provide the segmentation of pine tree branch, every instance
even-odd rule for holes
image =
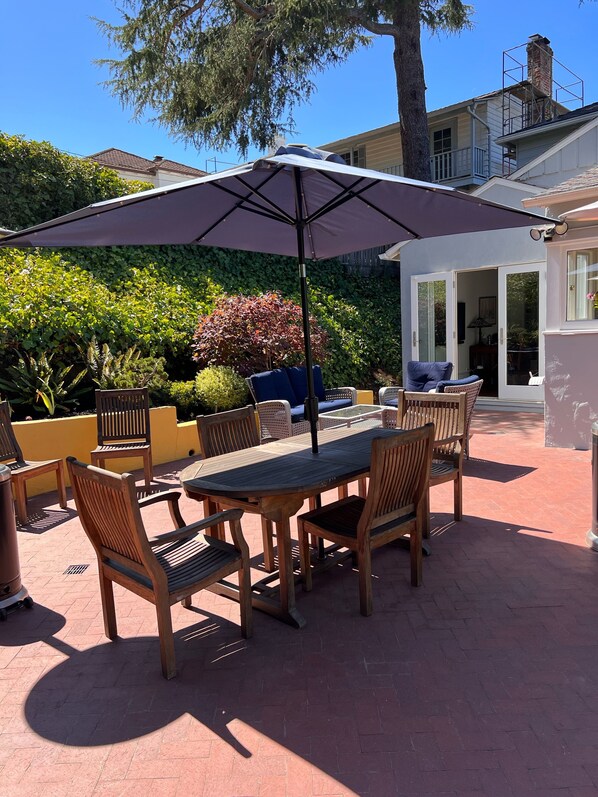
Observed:
[[[396,38],[400,35],[400,31],[397,26],[387,23],[380,23],[367,17],[364,13],[362,9],[356,7],[351,9],[347,9],[345,13],[349,20],[357,23],[366,30],[371,33],[378,35],[388,35]]]

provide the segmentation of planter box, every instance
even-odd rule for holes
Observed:
[[[72,455],[84,462],[90,462],[90,452],[97,446],[97,423],[95,415],[82,415],[73,417],[17,422],[13,423],[13,428],[26,460],[35,461],[62,458]],[[150,418],[153,464],[161,464],[199,454],[199,445],[195,421],[177,424],[176,407],[159,407],[150,409]],[[53,474],[45,474],[27,482],[29,495],[35,495],[57,489]],[[137,470],[141,467],[141,458],[110,459],[108,468],[117,472]]]

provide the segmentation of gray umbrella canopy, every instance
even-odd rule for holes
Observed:
[[[279,149],[276,155],[212,175],[95,204],[69,214],[0,239],[0,246],[29,247],[195,244],[295,256],[299,259],[309,397],[305,405],[311,424],[313,450],[317,451],[317,400],[314,393],[309,336],[309,313],[304,259],[319,260],[372,247],[423,238],[480,231],[533,226],[548,221],[542,216],[494,203],[449,188],[346,165],[338,155],[298,146]]]

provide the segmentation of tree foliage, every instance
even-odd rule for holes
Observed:
[[[253,6],[243,0],[123,0],[123,25],[98,24],[123,55],[121,59],[104,60],[112,74],[107,84],[115,96],[132,109],[136,119],[148,112],[178,138],[200,147],[223,148],[234,142],[244,156],[251,143],[263,150],[274,142],[276,136],[294,132],[294,111],[299,104],[307,102],[315,89],[315,75],[346,60],[357,48],[368,45],[374,36],[392,37],[406,174],[429,179],[424,75],[419,43],[421,22],[432,31],[457,31],[469,25],[471,7],[458,0],[285,0]],[[422,155],[422,136],[426,146]]]
[[[202,318],[195,333],[193,347],[195,360],[202,366],[218,365],[235,367],[239,373],[246,375],[274,368],[304,363],[304,347],[301,306],[275,293],[269,292],[258,296],[236,296],[221,298],[210,314]],[[328,336],[312,315],[310,320],[312,353],[315,361],[322,363],[326,360]]]

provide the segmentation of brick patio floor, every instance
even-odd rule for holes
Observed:
[[[53,494],[31,500],[32,523],[19,531],[22,577],[37,605],[14,613],[0,627],[0,796],[5,797],[99,795],[242,797],[297,797],[353,795],[419,797],[588,797],[598,795],[598,555],[587,548],[584,539],[591,522],[590,452],[544,448],[541,416],[481,412],[475,417],[470,461],[465,465],[464,521],[452,522],[452,485],[432,489],[433,554],[424,561],[424,585],[410,588],[408,554],[394,547],[381,550],[374,557],[374,613],[369,619],[359,616],[357,577],[346,565],[318,576],[311,594],[298,593],[298,604],[308,626],[299,632],[259,612],[254,613],[254,637],[246,642],[239,635],[238,605],[210,593],[198,594],[194,610],[173,607],[179,677],[168,683],[161,678],[153,607],[122,589],[115,588],[120,637],[114,644],[104,638],[95,560],[72,507],[60,511]],[[173,484],[186,461],[156,468],[157,484]],[[256,516],[244,516],[244,530],[257,556],[261,536]],[[150,532],[168,528],[166,513],[145,509]],[[201,505],[184,499],[183,512],[189,521],[201,517]],[[80,575],[63,574],[71,564],[90,564]]]

